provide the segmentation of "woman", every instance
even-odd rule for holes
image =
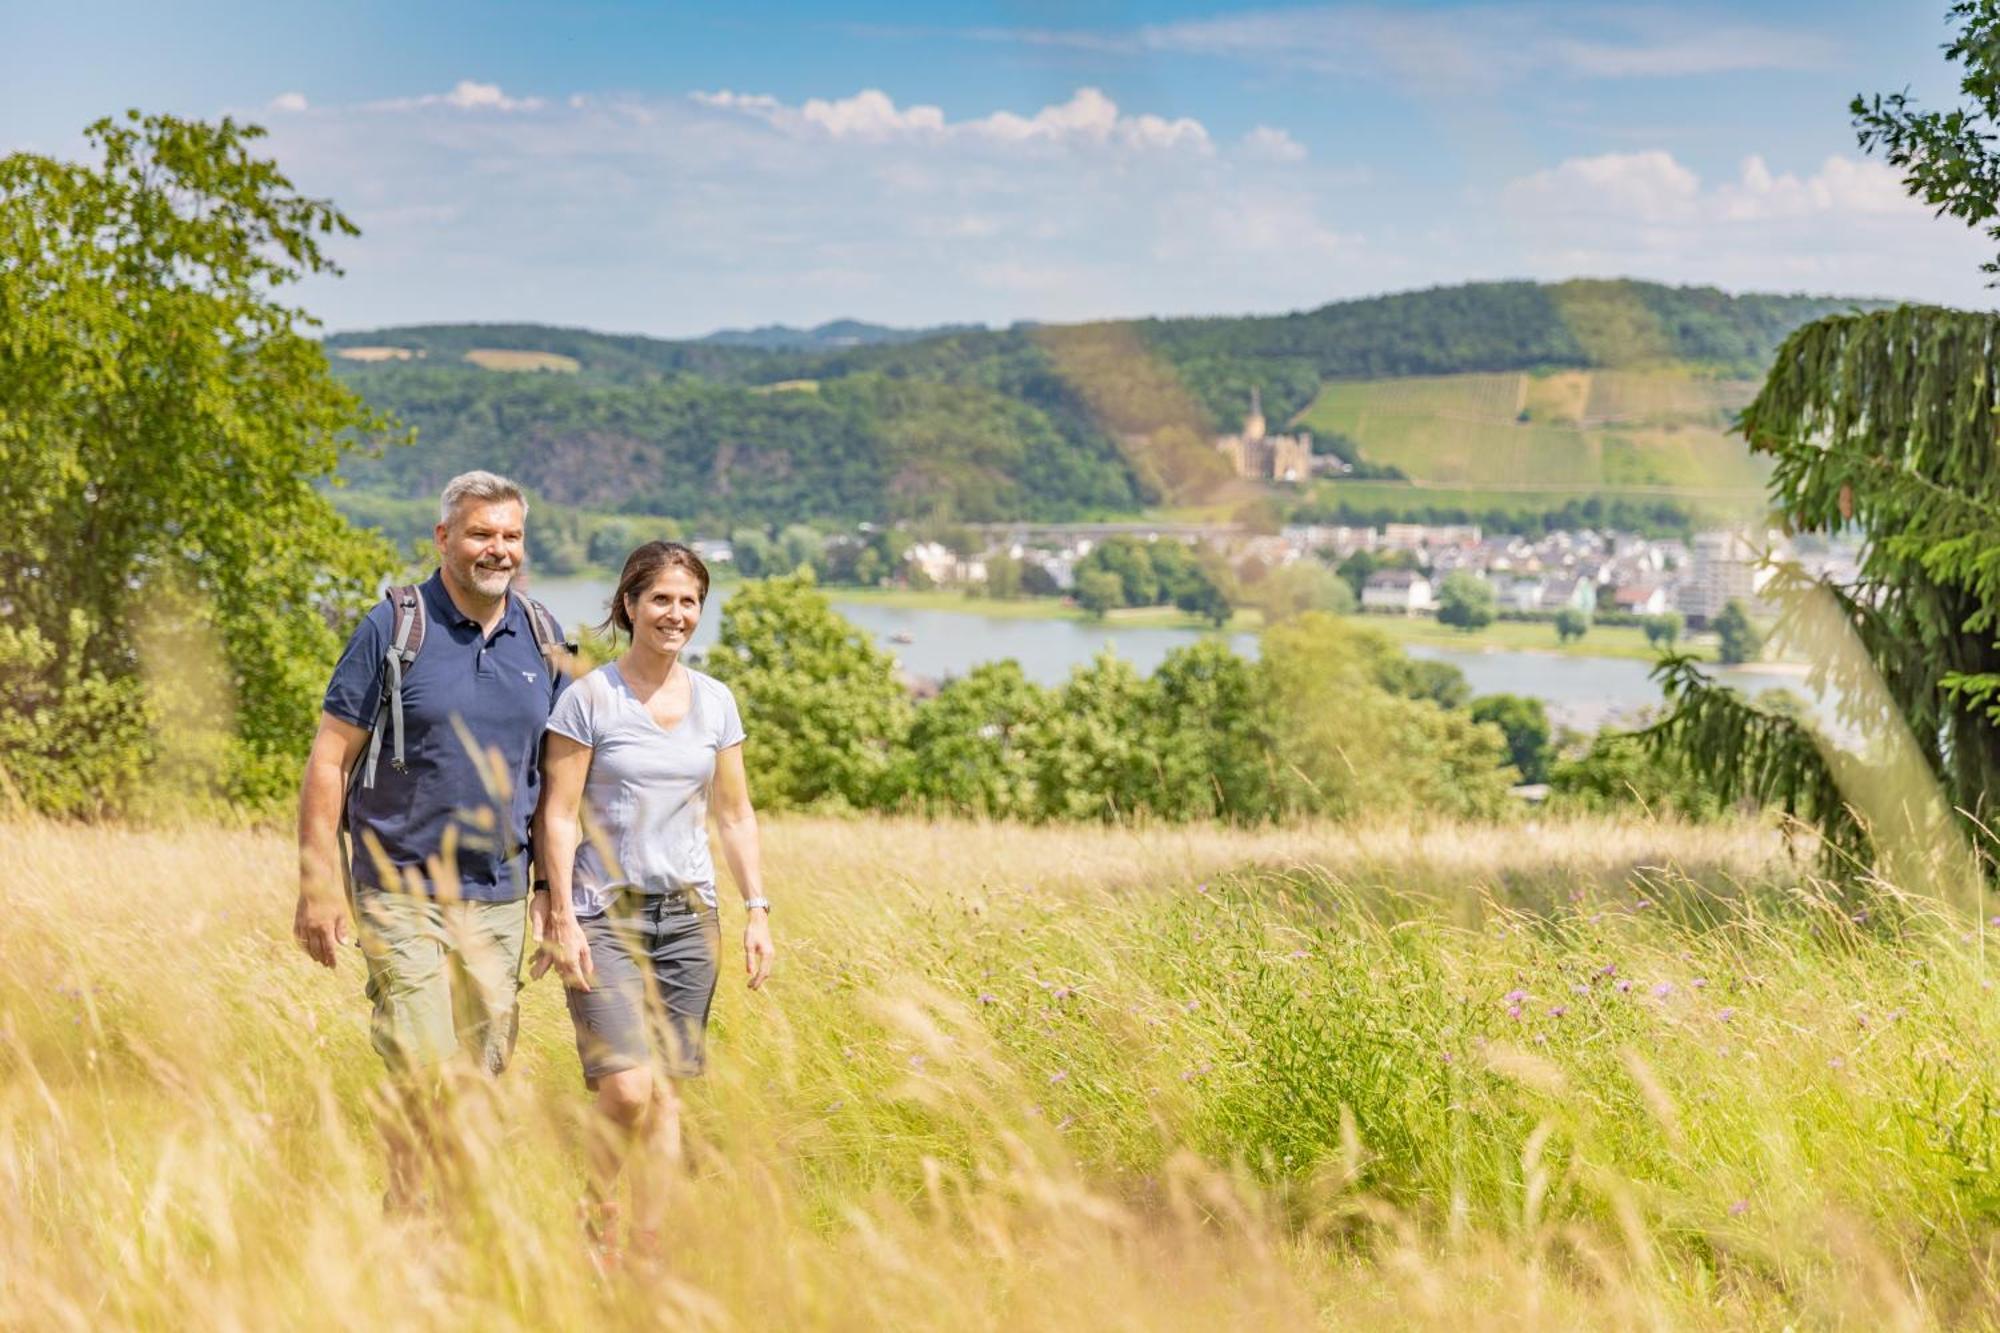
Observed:
[[[702,613],[710,581],[704,563],[685,545],[655,540],[634,550],[624,563],[606,629],[630,638],[623,655],[572,684],[548,718],[535,846],[546,886],[537,887],[536,912],[545,923],[535,976],[553,966],[563,978],[586,1083],[594,1092],[607,1132],[593,1137],[586,1227],[601,1250],[615,1249],[616,1186],[627,1156],[638,1148],[649,1160],[633,1181],[633,1241],[657,1246],[664,1199],[659,1182],[678,1161],[681,1143],[675,1081],[702,1073],[706,1021],[718,973],[719,934],[714,871],[705,824],[712,800],[727,863],[746,906],[745,967],[750,989],[762,985],[774,957],[760,875],[758,832],[742,762],[742,724],[729,687],[681,661]],[[579,806],[586,804],[587,838],[579,824]]]

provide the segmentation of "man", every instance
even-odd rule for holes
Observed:
[[[299,820],[300,880],[294,935],[313,960],[333,969],[350,933],[349,911],[366,966],[373,1044],[388,1065],[400,1107],[383,1121],[390,1157],[389,1207],[404,1210],[421,1202],[426,1159],[418,1140],[429,1136],[450,1070],[466,1065],[496,1075],[510,1058],[518,1026],[517,991],[528,926],[530,867],[525,847],[540,785],[539,754],[547,714],[566,681],[543,655],[529,605],[511,587],[524,562],[525,499],[518,485],[486,471],[455,477],[443,490],[435,539],[440,569],[417,590],[421,608],[378,603],[351,638],[332,674],[303,780]],[[395,680],[384,664],[404,620],[421,610],[422,642]],[[378,736],[364,766],[368,781],[353,780],[376,727],[391,727],[382,707],[400,695],[400,745]],[[337,837],[344,810],[351,847],[344,855]]]

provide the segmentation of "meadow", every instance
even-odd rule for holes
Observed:
[[[556,984],[531,984],[515,1069],[460,1099],[464,1181],[436,1216],[385,1222],[358,956],[332,975],[306,964],[289,939],[293,855],[282,832],[188,824],[154,829],[9,823],[0,845],[0,1327],[998,1328],[1928,1326],[1996,1323],[1996,1050],[2000,1028],[1984,929],[1887,885],[1838,890],[1811,874],[1808,852],[1768,825],[1603,821],[1238,829],[1015,826],[790,816],[764,822],[782,966],[765,993],[746,994],[726,958],[710,1076],[689,1098],[693,1144],[666,1259],[599,1274],[576,1233],[586,1105]]]
[[[1341,434],[1355,442],[1368,462],[1395,466],[1420,484],[1508,492],[1581,488],[1608,494],[1675,495],[1712,499],[1761,493],[1765,470],[1728,431],[1733,412],[1745,404],[1754,386],[1742,381],[1702,379],[1682,369],[1459,375],[1355,381],[1328,385],[1298,419],[1312,431]]]

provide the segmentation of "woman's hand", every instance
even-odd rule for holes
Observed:
[[[558,913],[552,910],[550,894],[539,891],[535,896],[531,911],[534,937],[538,943],[536,957],[530,968],[531,979],[538,979],[553,967],[566,986],[587,993],[595,973],[589,945],[573,912]]]
[[[747,985],[752,991],[760,988],[770,971],[774,955],[767,910],[753,907],[748,913],[744,934],[744,951]]]

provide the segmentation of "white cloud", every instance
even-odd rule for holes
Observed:
[[[302,113],[308,110],[308,100],[302,92],[290,91],[279,94],[268,103],[268,110],[279,113]]]
[[[1509,182],[1499,193],[1499,221],[1511,229],[1531,275],[1620,274],[1755,290],[1811,290],[1857,295],[1917,296],[1962,303],[1975,298],[1977,265],[1987,254],[1977,234],[1948,220],[1941,222],[1903,192],[1895,170],[1881,163],[1831,156],[1810,173],[1774,171],[1761,154],[1744,158],[1733,177],[1709,182],[1665,151],[1578,157]]]
[[[1513,207],[1531,212],[1542,211],[1618,215],[1652,221],[1686,218],[1696,207],[1701,189],[1698,177],[1663,150],[1575,158],[1509,183],[1503,195]]]
[[[1027,116],[1004,110],[957,122],[948,121],[940,108],[928,104],[899,107],[887,93],[868,88],[850,97],[833,100],[811,99],[795,108],[765,94],[743,94],[728,90],[691,93],[696,104],[716,110],[743,114],[791,134],[873,142],[914,139],[1004,145],[1105,145],[1143,149],[1183,149],[1205,154],[1213,149],[1207,129],[1194,118],[1122,113],[1116,103],[1097,88],[1084,87],[1065,102],[1048,105]]]
[[[1259,124],[1244,135],[1242,141],[1243,150],[1250,156],[1276,162],[1296,162],[1306,159],[1307,150],[1285,130]]]
[[[1743,159],[1738,178],[1707,188],[1691,170],[1663,150],[1573,158],[1507,184],[1502,197],[1513,210],[1528,216],[1559,215],[1613,217],[1648,224],[1704,223],[1736,224],[1829,215],[1922,218],[1927,211],[1905,194],[1895,170],[1881,163],[1830,156],[1813,175],[1774,174],[1760,154]]]
[[[499,85],[462,79],[449,92],[423,95],[411,98],[391,99],[372,104],[376,110],[405,111],[436,107],[443,107],[472,111],[523,112],[541,110],[546,104],[543,99],[533,97],[517,98],[504,93]]]

